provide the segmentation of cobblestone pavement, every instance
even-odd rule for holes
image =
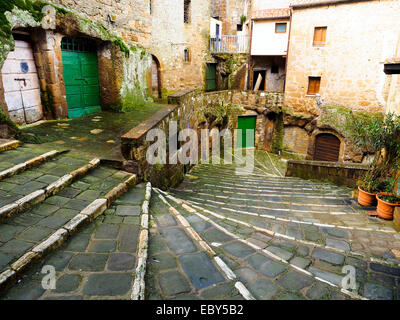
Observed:
[[[60,155],[29,170],[0,181],[0,208],[19,199],[32,192],[45,187],[58,179],[63,175],[78,168],[90,160],[83,157],[78,157],[68,154],[64,155]],[[0,170],[4,170],[52,150],[47,147],[32,145],[26,145],[16,149],[0,153]]]
[[[103,159],[122,160],[122,156],[120,150],[120,137],[139,124],[149,118],[159,110],[166,106],[165,105],[153,103],[147,103],[146,105],[138,106],[125,112],[118,113],[112,112],[104,112],[92,114],[73,119],[61,120],[51,120],[37,125],[22,127],[23,132],[28,136],[32,136],[32,140],[36,141],[54,149],[65,148],[78,152],[82,155],[100,157]]]
[[[57,194],[48,198],[43,202],[7,220],[0,225],[0,273],[16,260],[33,247],[48,237],[58,229],[65,224],[93,201],[106,193],[115,185],[121,182],[128,175],[111,168],[102,167],[98,167],[80,180],[74,183]],[[58,174],[56,170],[54,173]]]
[[[255,171],[245,176],[235,176],[235,166],[201,165],[194,167],[180,187],[170,191],[171,198],[166,197],[167,201],[183,214],[191,225],[207,243],[226,263],[256,299],[345,299],[356,298],[379,299],[399,299],[400,272],[398,254],[400,247],[400,237],[394,229],[392,223],[370,218],[350,196],[352,190],[328,184],[281,177],[282,165],[260,160]],[[182,239],[169,240],[169,229],[178,227],[166,208],[162,209],[163,203],[152,203],[152,210],[157,227],[153,230],[150,242],[150,259],[151,271],[148,275],[148,298],[172,298],[191,293],[190,297],[202,298],[202,292],[193,286],[187,271],[182,266],[174,245],[184,246],[191,241],[182,232]],[[188,284],[183,292],[164,292],[162,275],[172,269]],[[354,266],[356,273],[356,289],[351,292],[341,292],[344,266]],[[223,299],[231,296],[228,283],[217,298]],[[193,212],[173,201],[173,197],[183,200]]]
[[[138,185],[113,203],[110,208],[93,222],[83,228],[60,248],[50,255],[42,262],[26,274],[23,279],[4,294],[0,298],[5,300],[12,299],[42,299],[57,300],[104,299],[130,299],[135,271],[138,238],[140,227],[140,207],[142,203],[145,189],[143,185]],[[41,273],[43,266],[54,266],[56,270],[56,289],[43,290],[42,281],[45,274]],[[89,180],[99,178],[104,179],[108,176],[104,171],[95,171]]]

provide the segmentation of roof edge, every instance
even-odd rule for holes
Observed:
[[[311,3],[297,4],[295,4],[290,6],[291,9],[301,9],[305,8],[316,7],[332,5],[348,4],[353,3],[362,2],[373,1],[377,1],[375,0],[328,0],[324,1]]]
[[[277,20],[286,19],[290,19],[290,15],[286,15],[288,16],[271,17],[264,17],[252,18],[251,20],[255,21],[260,20]]]

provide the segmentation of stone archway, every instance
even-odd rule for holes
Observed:
[[[317,138],[321,139],[321,137],[329,137],[334,145],[333,150],[331,151],[335,151],[335,155],[337,154],[337,150],[339,149],[339,153],[336,160],[336,155],[335,160],[330,160],[336,162],[343,162],[344,160],[345,149],[346,145],[343,137],[336,132],[332,130],[328,130],[316,129],[311,135],[309,140],[307,154],[307,160],[315,160],[316,148],[318,147],[317,142]],[[319,160],[322,161],[330,161],[328,160]],[[338,147],[338,140],[339,142],[339,148]]]
[[[151,79],[152,87],[151,85],[152,90],[152,94],[155,99],[157,99],[161,98],[161,72],[160,63],[156,56],[152,55],[152,72]]]

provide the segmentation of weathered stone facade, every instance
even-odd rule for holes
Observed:
[[[281,132],[277,129],[280,121],[283,126],[281,111],[282,107],[283,95],[278,93],[252,92],[230,90],[206,93],[195,91],[186,90],[169,96],[169,101],[172,106],[156,114],[149,120],[122,136],[121,145],[123,155],[127,161],[126,165],[131,167],[136,174],[153,184],[164,189],[175,186],[182,181],[184,174],[189,166],[180,164],[163,164],[150,165],[146,158],[147,149],[153,143],[146,140],[146,136],[150,129],[159,128],[165,133],[167,141],[167,159],[169,159],[169,127],[172,121],[176,121],[178,131],[188,128],[196,130],[200,144],[201,130],[206,129],[210,131],[214,128],[218,128],[220,132],[224,129],[230,129],[233,137],[234,129],[238,129],[238,116],[256,116],[255,147],[258,149],[271,151],[278,143]],[[217,120],[214,110],[220,110],[222,119]],[[178,148],[185,143],[179,142]]]
[[[149,43],[143,45],[160,61],[161,75],[161,86],[164,98],[174,91],[189,88],[204,88],[205,80],[205,66],[204,62],[208,51],[208,40],[211,9],[210,1],[194,0],[190,1],[189,16],[189,23],[184,23],[184,9],[183,0],[159,0],[152,2],[151,21],[151,35]],[[184,55],[185,49],[188,50],[189,61],[184,61]]]
[[[222,34],[227,35],[236,35],[238,30],[236,26],[242,24],[241,17],[242,15],[246,15],[250,6],[251,1],[235,0],[212,0],[212,17],[218,17],[219,20],[222,21]]]
[[[355,1],[357,2],[325,5],[310,7],[293,7],[287,69],[285,97],[285,104],[297,113],[319,115],[320,111],[315,95],[307,95],[308,83],[308,77],[321,77],[320,92],[322,105],[337,105],[349,107],[354,110],[384,112],[389,88],[388,79],[383,72],[383,62],[394,55],[398,40],[398,30],[394,27],[400,19],[400,3],[396,1]],[[314,27],[327,26],[325,46],[313,46]],[[337,21],[348,21],[339,25]]]
[[[152,93],[152,68],[156,60],[158,89],[165,99],[169,93],[182,88],[203,88],[205,81],[205,57],[207,52],[210,10],[210,1],[191,1],[188,21],[184,22],[184,0],[151,2],[147,0],[113,1],[76,1],[56,0],[51,2],[55,7],[50,14],[40,12],[45,4],[35,4],[30,7],[21,6],[8,12],[6,16],[14,32],[22,32],[29,37],[32,44],[40,85],[42,104],[46,118],[68,118],[68,106],[66,94],[61,43],[65,37],[86,39],[92,43],[97,57],[101,109],[120,110],[145,101]],[[9,38],[0,39],[1,51],[0,67],[14,43],[10,33]],[[0,102],[7,114],[7,105],[2,84],[0,80]],[[51,21],[51,27],[45,26]],[[187,52],[185,62],[185,49]]]

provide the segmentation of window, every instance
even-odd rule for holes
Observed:
[[[237,31],[242,31],[243,29],[243,25],[241,24],[237,24]]]
[[[309,77],[309,81],[307,95],[316,95],[318,92],[319,94],[320,86],[321,77]]]
[[[327,27],[315,27],[314,32],[313,46],[325,46],[326,40],[326,35]]]
[[[190,56],[189,49],[184,49],[184,62],[190,62]]]
[[[184,23],[190,23],[190,7],[191,1],[189,0],[184,0]]]
[[[287,23],[276,23],[275,26],[275,33],[286,33],[287,25]]]
[[[271,68],[271,72],[272,74],[276,74],[279,73],[279,67],[275,65],[272,65]]]

